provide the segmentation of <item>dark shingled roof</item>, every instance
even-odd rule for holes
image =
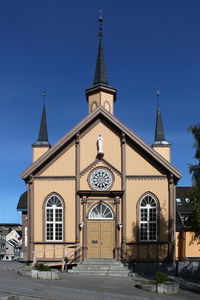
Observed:
[[[180,202],[177,202],[176,200],[176,231],[180,231],[183,229],[187,230],[186,229],[184,222],[190,215],[190,211],[188,203],[187,201],[185,200],[189,198],[189,194],[191,187],[187,186],[181,186],[176,188],[176,198],[180,198]]]
[[[25,192],[20,196],[19,201],[17,206],[17,210],[20,211],[27,211],[27,191]]]
[[[47,123],[46,116],[46,112],[45,105],[44,103],[43,109],[41,121],[40,126],[39,135],[38,140],[32,145],[37,146],[50,146],[50,145],[48,141]]]
[[[158,106],[157,113],[156,122],[155,139],[154,144],[162,144],[163,141],[167,142],[166,141],[164,133],[164,130],[162,121],[160,109],[159,104]]]
[[[108,85],[108,81],[107,76],[105,64],[103,51],[102,42],[102,38],[100,37],[99,43],[98,54],[97,58],[95,74],[94,79],[93,85]]]

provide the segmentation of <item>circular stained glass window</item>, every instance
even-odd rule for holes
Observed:
[[[112,184],[113,180],[111,172],[108,171],[108,170],[101,168],[99,168],[92,172],[90,176],[90,184],[93,189],[100,191],[106,190],[110,188]]]

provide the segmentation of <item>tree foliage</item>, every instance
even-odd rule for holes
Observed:
[[[195,124],[197,125],[191,126],[187,130],[193,134],[195,141],[193,145],[194,150],[195,148],[195,153],[194,158],[197,160],[197,164],[191,165],[189,166],[189,170],[192,175],[192,186],[189,197],[190,197],[190,201],[189,206],[190,206],[191,216],[189,219],[189,224],[191,227],[191,229],[194,233],[194,238],[199,240],[200,236],[200,124]]]

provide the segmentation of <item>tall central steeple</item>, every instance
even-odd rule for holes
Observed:
[[[99,45],[97,58],[95,74],[94,79],[93,85],[103,84],[104,85],[108,85],[108,81],[107,76],[105,63],[104,58],[102,43],[103,32],[102,31],[102,23],[103,19],[101,15],[99,18],[100,27],[99,30]]]
[[[116,89],[108,85],[108,81],[105,63],[104,58],[102,42],[103,33],[102,26],[103,19],[102,15],[102,11],[100,11],[99,22],[99,43],[97,59],[95,72],[94,79],[92,87],[88,88],[85,92],[89,107],[89,113],[90,113],[95,110],[98,106],[102,106],[111,113],[113,114],[113,104],[116,99]]]

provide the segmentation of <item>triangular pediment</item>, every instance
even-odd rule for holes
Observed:
[[[90,127],[92,128],[94,124],[100,121],[104,123],[109,128],[119,136],[122,136],[122,132],[124,134],[126,139],[129,144],[133,144],[142,155],[146,157],[149,161],[152,160],[155,165],[162,169],[165,174],[171,174],[178,180],[182,175],[173,165],[166,160],[133,132],[115,117],[103,108],[103,107],[99,107],[86,117],[62,138],[51,148],[20,175],[25,181],[32,175],[36,174],[43,168],[58,156],[59,156],[61,152],[71,144],[71,145],[76,143],[76,135],[79,134],[79,136],[83,135]]]

